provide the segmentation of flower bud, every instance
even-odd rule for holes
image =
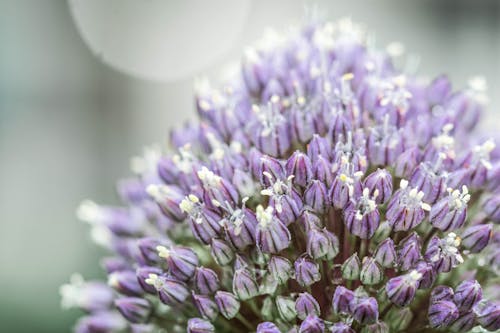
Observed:
[[[379,283],[383,280],[384,274],[383,270],[375,260],[374,258],[368,257],[364,257],[362,266],[360,274],[360,278],[361,282],[365,285],[375,285]]]
[[[141,323],[146,322],[150,315],[152,310],[151,304],[145,299],[137,297],[123,297],[115,300],[115,305],[120,312],[129,322],[134,323]]]
[[[272,256],[268,264],[268,269],[272,277],[280,284],[286,283],[292,274],[292,265],[290,261],[286,258],[279,256]]]
[[[478,303],[474,306],[473,311],[476,316],[477,322],[484,328],[490,331],[494,331],[500,329],[500,304],[490,301],[484,300]]]
[[[463,226],[467,213],[467,204],[470,199],[467,186],[463,185],[462,191],[449,189],[449,195],[444,197],[435,204],[433,205],[429,214],[429,220],[434,227],[446,232],[447,231],[455,230]]]
[[[127,327],[127,321],[117,312],[95,312],[88,316],[82,317],[77,323],[74,330],[78,333],[97,332],[117,332],[124,331]]]
[[[392,195],[393,186],[392,185],[392,179],[391,175],[387,170],[383,169],[377,169],[376,171],[367,176],[364,182],[364,187],[368,188],[370,197],[374,198],[374,201],[378,204],[385,204],[389,200]]]
[[[171,242],[166,240],[161,240],[157,238],[151,237],[145,237],[137,240],[137,245],[145,261],[150,265],[154,266],[160,263],[162,257],[159,257],[157,247],[160,246],[169,246]]]
[[[359,276],[361,268],[361,263],[357,253],[355,253],[349,257],[343,264],[341,269],[342,273],[342,277],[347,280],[355,280],[359,279]]]
[[[499,194],[495,194],[488,197],[487,197],[482,206],[483,210],[488,217],[491,221],[496,223],[500,223],[500,196]]]
[[[334,175],[331,171],[332,167],[330,162],[324,156],[319,156],[317,160],[313,160],[313,178],[318,180],[322,182],[330,189],[332,185],[334,180]],[[329,201],[331,198],[329,196]],[[330,196],[330,191],[329,194]]]
[[[390,331],[398,332],[402,332],[406,330],[412,321],[414,316],[409,306],[401,309],[393,309],[389,312],[387,316],[386,321],[390,326],[392,330]]]
[[[371,324],[375,323],[378,319],[379,314],[378,309],[378,304],[375,298],[369,297],[357,301],[354,307],[353,312],[353,318],[362,325]]]
[[[106,257],[101,260],[101,266],[103,267],[107,274],[113,273],[113,272],[117,271],[130,270],[131,268],[130,264],[123,258],[119,257]]]
[[[215,301],[220,312],[227,320],[231,319],[235,317],[238,312],[240,308],[240,303],[233,294],[223,291],[217,291],[215,295]]]
[[[465,280],[458,285],[455,289],[455,292],[453,300],[461,312],[469,310],[482,299],[482,289],[480,285],[477,280]]]
[[[193,302],[194,304],[201,316],[205,319],[207,319],[211,321],[214,321],[218,314],[218,310],[217,306],[214,301],[212,301],[209,297],[202,295],[197,295],[194,293],[192,294]]]
[[[156,275],[158,276],[162,274],[162,270],[156,267],[152,267],[145,266],[137,268],[136,272],[137,280],[144,291],[150,294],[156,294],[157,292],[156,288],[152,285],[147,283],[146,280],[149,278],[150,274]]]
[[[180,280],[185,281],[189,280],[194,274],[195,270],[199,263],[197,255],[195,253],[192,249],[185,247],[174,247],[168,248],[161,246],[157,246],[157,250],[160,257],[165,258],[170,274],[174,277]]]
[[[180,221],[185,220],[186,216],[185,212],[181,209],[180,204],[184,198],[182,190],[176,186],[164,185],[158,185],[150,184],[146,189],[146,191],[151,198],[157,203],[163,213],[167,216],[171,218],[176,221]]]
[[[333,254],[334,257],[338,252],[338,239],[326,229],[320,230],[313,227],[307,234],[307,251],[308,255],[314,259],[326,259]],[[334,244],[331,244],[333,240]]]
[[[309,315],[301,324],[299,329],[299,333],[323,333],[325,329],[325,325],[323,320],[317,316],[315,315]]]
[[[407,149],[398,156],[396,160],[394,172],[396,177],[401,178],[408,178],[412,175],[413,171],[420,160],[420,149],[417,147],[411,147]]]
[[[447,301],[439,301],[434,303],[431,303],[429,308],[428,315],[429,322],[431,327],[435,328],[439,328],[448,327],[452,323],[459,317],[459,313],[457,307],[453,302]]]
[[[328,195],[328,191],[325,184],[319,180],[312,180],[307,187],[304,193],[304,203],[314,211],[318,213],[323,213],[330,204]]]
[[[415,267],[415,269],[418,273],[422,274],[422,276],[420,280],[418,288],[421,289],[426,289],[431,287],[434,283],[435,282],[437,273],[432,264],[429,263],[424,261],[419,261]]]
[[[440,301],[453,301],[454,296],[454,292],[452,288],[447,286],[441,285],[435,287],[432,291],[430,295],[430,302],[432,303],[436,303]]]
[[[291,321],[295,319],[297,315],[297,310],[296,312],[295,306],[296,302],[290,297],[281,296],[277,296],[276,299],[276,307],[281,318],[286,321]]]
[[[152,274],[145,282],[149,284],[154,285],[158,292],[159,297],[162,302],[167,305],[172,306],[178,306],[179,304],[183,304],[189,295],[189,292],[187,287],[183,282],[161,276],[159,277]]]
[[[233,289],[233,293],[241,300],[245,300],[253,298],[259,294],[259,286],[256,281],[252,273],[247,269],[239,269],[234,272],[232,287]]]
[[[187,333],[213,333],[215,332],[215,328],[209,321],[198,318],[192,318],[188,320],[187,327]]]
[[[471,310],[470,312],[462,313],[459,316],[457,320],[456,320],[449,326],[449,330],[453,332],[468,332],[474,327],[475,323],[475,316],[474,314]]]
[[[136,274],[132,271],[120,271],[111,273],[108,277],[108,285],[114,289],[122,294],[130,296],[140,296],[143,294],[143,290],[137,279]]]
[[[407,180],[403,179],[400,184],[400,189],[394,194],[389,203],[387,208],[386,217],[390,225],[393,227],[394,231],[407,231],[412,229],[419,225],[425,218],[425,211],[428,211],[432,208],[427,203],[423,202],[424,192],[420,191],[416,188],[410,188]]]
[[[387,282],[385,287],[387,295],[391,302],[402,307],[408,306],[415,296],[418,285],[422,275],[415,270],[411,271],[411,272],[392,278]]]
[[[301,256],[296,260],[294,264],[295,272],[295,279],[301,286],[306,287],[322,279],[319,270],[318,264],[305,256]]]
[[[349,314],[352,312],[352,308],[351,304],[355,297],[354,292],[342,286],[337,286],[334,293],[332,301],[333,311],[337,314]]]
[[[262,322],[257,326],[256,333],[281,333],[281,332],[275,324],[271,322]]]
[[[473,253],[477,253],[483,250],[488,244],[493,234],[492,224],[481,224],[469,227],[463,232],[461,237],[462,241],[461,244],[467,249]]]
[[[209,295],[215,293],[219,288],[219,280],[217,274],[212,270],[208,268],[202,267],[197,267],[195,271],[194,283],[198,292],[203,295]]]
[[[294,183],[300,186],[305,187],[308,183],[312,176],[312,166],[311,161],[307,155],[299,151],[295,151],[288,159],[285,165],[287,176],[294,175]]]
[[[374,256],[375,260],[383,267],[388,268],[392,268],[396,260],[396,253],[394,245],[394,241],[390,238],[388,238],[381,242],[380,242],[378,246],[375,251]]]
[[[257,245],[262,252],[269,253],[278,253],[289,246],[291,239],[291,235],[288,229],[273,213],[273,207],[268,206],[265,210],[260,204],[256,209],[256,215],[259,222],[257,226],[256,237],[256,241]]]
[[[406,271],[413,267],[420,260],[421,256],[421,252],[420,237],[414,232],[408,236],[400,242],[400,246],[397,252],[398,258],[398,265],[401,270]]]
[[[332,333],[356,333],[350,326],[343,322],[337,322],[331,326],[330,331]]]
[[[368,188],[365,188],[362,193],[358,198],[347,205],[344,212],[344,221],[349,232],[363,239],[370,239],[372,237],[379,226],[380,216],[375,201],[370,197]]]
[[[306,317],[310,315],[320,315],[320,308],[319,304],[313,296],[308,293],[300,293],[298,297],[295,302],[295,308],[298,318],[304,321]]]
[[[222,266],[225,266],[231,263],[234,258],[234,253],[227,243],[222,240],[215,238],[213,238],[211,244],[211,252],[212,256],[217,263]]]
[[[379,321],[373,324],[369,325],[368,325],[362,328],[361,333],[389,333],[390,331],[388,326],[385,322],[381,321]]]
[[[329,160],[331,152],[331,145],[329,140],[314,133],[313,137],[307,146],[307,153],[311,161],[316,161],[320,155]]]

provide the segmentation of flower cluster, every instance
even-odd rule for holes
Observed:
[[[119,182],[118,191],[126,206],[120,207],[101,206],[87,200],[79,207],[78,216],[91,224],[93,238],[113,254],[102,262],[108,277],[107,283],[84,281],[78,276],[61,288],[64,306],[77,306],[88,313],[77,323],[76,332],[248,332],[267,333],[290,332],[397,332],[493,330],[500,329],[499,279],[500,265],[500,155],[492,140],[482,140],[472,134],[484,104],[484,83],[476,78],[466,90],[453,92],[449,80],[443,75],[430,82],[396,70],[392,54],[374,48],[364,30],[345,19],[336,23],[310,23],[286,36],[271,34],[245,53],[239,72],[217,89],[202,81],[197,87],[196,105],[200,121],[172,131],[169,152],[153,146],[131,162],[137,177]]]

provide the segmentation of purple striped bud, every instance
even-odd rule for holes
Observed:
[[[331,158],[331,152],[332,148],[329,140],[316,134],[315,133],[310,141],[307,146],[307,153],[311,161],[316,161],[320,155],[327,160]]]
[[[260,250],[266,253],[278,253],[289,246],[291,239],[291,235],[288,229],[273,213],[273,208],[269,206],[265,210],[260,204],[256,209],[256,214],[258,222],[256,234],[256,243]]]
[[[338,239],[326,229],[321,230],[314,228],[307,233],[307,251],[308,255],[314,259],[322,259],[324,260],[333,258],[338,252]]]
[[[459,315],[458,319],[449,326],[449,330],[453,332],[467,332],[471,330],[475,325],[475,316],[474,314],[471,310],[470,312],[462,313]]]
[[[133,204],[138,204],[148,197],[148,195],[144,187],[144,183],[139,179],[132,178],[130,179],[126,179],[119,181],[117,187],[117,191],[123,201]]]
[[[198,258],[195,252],[191,249],[187,247],[173,247],[167,248],[161,245],[157,247],[158,255],[166,260],[168,268],[168,272],[174,277],[180,280],[185,281],[189,280],[194,274],[195,270],[199,263]]]
[[[244,206],[243,208],[234,210],[232,207],[229,211],[230,215],[222,220],[221,222],[224,226],[226,233],[226,238],[237,250],[243,250],[255,243],[255,232],[257,224],[258,223],[255,214]],[[245,205],[246,197],[243,201],[243,205]]]
[[[294,320],[297,316],[297,312],[295,308],[296,304],[296,303],[291,297],[277,296],[276,299],[276,307],[281,318],[286,321],[290,321]]]
[[[312,166],[311,161],[307,155],[299,151],[295,151],[288,159],[285,165],[285,169],[288,176],[293,175],[294,183],[300,186],[305,187],[312,178]]]
[[[303,204],[302,199],[292,184],[293,176],[290,176],[284,181],[277,179],[273,181],[271,186],[261,191],[261,194],[265,196],[269,196],[269,204],[268,208],[271,207],[280,221],[286,225],[290,224],[296,220],[300,214]],[[271,181],[272,175],[266,173],[266,175]]]
[[[367,176],[363,183],[364,188],[368,188],[369,192],[369,196],[378,204],[383,204],[387,203],[390,198],[392,194],[393,187],[391,174],[387,170],[383,169],[379,169]]]
[[[372,128],[368,137],[367,144],[367,156],[372,164],[377,165],[392,165],[396,159],[403,151],[403,142],[399,129],[387,123],[389,117],[385,117],[384,124]]]
[[[108,274],[118,271],[128,270],[132,268],[131,267],[129,263],[124,259],[120,257],[106,257],[108,258],[103,258],[101,261],[101,265]]]
[[[301,286],[306,287],[311,285],[321,280],[321,275],[319,271],[319,267],[317,263],[303,255],[297,259],[294,264],[295,272],[295,279]]]
[[[228,292],[222,291],[217,291],[215,295],[215,301],[220,312],[226,319],[231,319],[235,317],[239,311],[240,307],[240,303],[233,294]]]
[[[141,296],[144,292],[142,288],[137,279],[136,273],[132,271],[120,271],[111,273],[108,277],[108,285],[114,289],[122,294],[129,296]]]
[[[295,308],[298,318],[304,321],[306,317],[310,315],[320,315],[320,308],[319,304],[313,296],[308,293],[300,293],[298,297],[295,302]]]
[[[401,154],[397,158],[394,171],[396,177],[403,178],[408,178],[412,176],[413,171],[417,165],[420,161],[420,151],[418,147],[413,147],[406,150]]]
[[[467,249],[473,253],[477,253],[483,250],[488,244],[493,235],[493,229],[491,224],[479,224],[481,225],[470,226],[463,232],[461,236],[462,242],[461,244]]]
[[[279,160],[267,155],[261,155],[257,161],[257,165],[255,169],[257,173],[255,175],[256,178],[259,178],[260,182],[263,186],[271,186],[273,182],[272,183],[272,179],[285,179],[285,170],[280,160]],[[268,174],[272,176],[273,177],[269,177]]]
[[[435,287],[432,291],[430,295],[430,303],[436,303],[440,301],[453,301],[454,296],[454,292],[452,288],[447,286],[441,285]]]
[[[385,288],[387,295],[391,302],[399,306],[404,307],[408,305],[412,301],[415,296],[419,282],[422,276],[423,275],[415,270],[413,271],[390,279],[386,284]]]
[[[389,333],[390,331],[388,326],[385,322],[381,321],[379,321],[375,323],[364,327],[362,328],[361,333]]]
[[[337,322],[331,326],[330,331],[332,333],[356,333],[350,326],[345,323],[341,322]]]
[[[361,262],[357,254],[358,253],[355,253],[349,257],[342,265],[341,269],[342,273],[342,277],[347,280],[355,280],[359,279],[359,276],[361,268]]]
[[[234,257],[234,253],[227,243],[222,240],[215,238],[213,238],[211,244],[211,254],[214,259],[219,265],[224,266],[225,266],[229,264],[233,261]]]
[[[446,238],[440,239],[436,236],[432,237],[427,247],[425,254],[425,259],[433,265],[435,270],[439,273],[442,272],[449,272],[453,268],[464,262],[463,258],[459,251],[459,247],[461,242],[461,239],[453,233],[449,233]]]
[[[397,259],[398,266],[402,271],[407,271],[413,267],[420,260],[421,256],[421,244],[420,237],[414,232],[401,241],[397,253],[398,258]]]
[[[215,293],[219,288],[220,282],[219,284],[219,279],[216,273],[212,270],[208,268],[202,267],[198,267],[195,271],[194,279],[194,283],[198,292],[203,295],[209,295]]]
[[[129,322],[134,323],[143,323],[147,321],[152,311],[151,303],[145,299],[137,297],[123,297],[115,300],[115,305],[118,310]]]
[[[492,301],[483,300],[475,305],[473,309],[474,314],[476,315],[476,319],[479,324],[484,328],[490,331],[494,331],[500,329],[500,304]]]
[[[81,318],[77,323],[74,330],[77,333],[107,332],[117,332],[124,331],[127,327],[127,321],[117,312],[95,312],[91,315],[87,316]]]
[[[325,329],[325,325],[323,320],[322,319],[315,315],[309,315],[301,324],[299,329],[299,333],[323,333]]]
[[[161,239],[150,237],[146,237],[138,240],[137,245],[145,261],[150,265],[156,265],[160,263],[161,259],[158,255],[157,247],[162,246],[166,247],[171,245],[171,242],[165,239]]]
[[[401,309],[394,309],[389,312],[385,319],[385,320],[390,326],[392,332],[403,332],[408,328],[412,321],[414,316],[413,313],[409,307],[406,307]]]
[[[262,322],[257,326],[256,333],[281,333],[281,332],[275,324],[271,322]]]
[[[215,333],[215,328],[209,321],[198,318],[192,318],[188,320],[187,327],[187,333]]]
[[[324,226],[320,218],[314,213],[309,210],[304,210],[301,214],[298,220],[299,224],[300,224],[302,229],[306,232],[308,232],[312,229],[320,229]]]
[[[344,213],[344,221],[349,232],[363,239],[369,239],[373,236],[379,225],[380,217],[375,201],[369,197],[369,190],[365,188],[361,197],[360,197],[346,207]]]
[[[174,279],[156,275],[157,274],[150,274],[148,278],[145,281],[146,283],[155,287],[158,292],[159,297],[162,303],[171,306],[177,306],[184,303],[184,302],[190,294],[188,288],[184,282],[178,281]]]
[[[313,178],[318,180],[324,183],[329,189],[332,185],[334,180],[334,176],[335,176],[332,172],[332,167],[330,163],[327,159],[322,156],[320,156],[315,160],[313,160]]]
[[[381,242],[376,249],[374,253],[374,257],[377,262],[382,266],[386,268],[392,268],[396,261],[396,253],[394,245],[394,241],[390,238],[387,238]]]
[[[182,200],[179,206],[183,211],[187,213],[190,218],[189,222],[192,233],[196,238],[205,244],[210,244],[211,239],[218,236],[221,231],[221,225],[219,224],[220,218],[219,214],[209,209],[202,204],[197,196],[193,194],[190,194]]]
[[[249,197],[254,194],[257,190],[257,184],[252,178],[251,174],[240,169],[235,169],[233,174],[232,181],[235,187],[238,191],[241,197],[246,198],[244,197]]]
[[[328,194],[328,190],[323,182],[319,180],[312,180],[307,187],[304,193],[304,203],[314,211],[318,213],[323,213],[330,204]]]
[[[349,203],[352,198],[355,198],[360,196],[362,192],[362,185],[359,179],[362,175],[362,171],[354,172],[352,175],[348,173],[344,173],[344,171],[340,171],[333,181],[331,188],[329,190],[329,194],[330,200],[334,207],[338,209],[342,209],[346,207]]]
[[[383,270],[373,257],[364,257],[362,266],[360,274],[360,278],[361,282],[365,285],[375,285],[379,283],[383,280],[384,276]]]
[[[491,221],[496,223],[500,223],[500,195],[496,194],[497,195],[492,195],[487,198],[483,203],[482,206],[483,210]]]
[[[468,192],[467,186],[463,185],[462,192],[456,190],[448,189],[449,195],[443,198],[433,205],[429,215],[429,220],[434,227],[446,232],[446,231],[455,230],[463,226],[467,213],[467,204],[470,199],[470,195]]]
[[[192,293],[193,302],[198,311],[203,318],[212,321],[214,321],[218,314],[218,310],[217,306],[214,301],[213,301],[207,296],[201,295],[197,295],[194,293]]]
[[[171,185],[158,185],[150,184],[146,189],[149,196],[154,199],[165,215],[177,221],[183,221],[186,217],[185,213],[180,206],[180,204],[184,198],[184,195],[181,189],[175,186]]]
[[[144,291],[150,294],[156,294],[157,292],[156,288],[152,285],[146,282],[146,281],[150,276],[150,274],[156,275],[158,276],[163,274],[162,270],[156,267],[152,267],[145,266],[137,268],[136,273],[137,280]]]
[[[375,323],[378,319],[379,314],[378,309],[378,304],[375,298],[369,297],[357,301],[354,307],[353,312],[353,318],[362,325],[371,324]]]
[[[432,328],[442,328],[447,327],[456,320],[459,316],[459,312],[456,306],[453,302],[447,301],[438,301],[430,304],[428,314],[429,323]]]
[[[389,223],[395,231],[406,231],[412,229],[421,223],[425,217],[425,211],[430,211],[432,207],[422,201],[424,194],[421,190],[420,193],[417,188],[412,188],[408,187],[408,181],[402,179],[400,183],[400,189],[396,191],[389,203],[386,215]]]
[[[434,283],[435,282],[437,273],[434,268],[433,265],[427,262],[423,261],[419,261],[415,266],[415,270],[421,274],[422,274],[422,277],[419,284],[418,288],[421,289],[426,289],[431,287]]]
[[[481,286],[477,280],[465,280],[458,285],[455,289],[454,302],[457,306],[461,312],[469,310],[482,299],[482,290]]]
[[[414,171],[410,179],[411,185],[415,187],[418,191],[423,193],[422,200],[430,204],[434,204],[446,190],[446,176],[439,171],[439,165],[442,164],[442,155],[439,155],[437,163],[432,164],[429,162],[422,162]]]
[[[292,265],[290,261],[286,258],[278,256],[272,256],[268,264],[268,269],[272,277],[280,284],[286,283],[293,273],[292,269]]]
[[[259,294],[259,286],[256,281],[252,273],[247,269],[239,269],[234,272],[233,280],[232,284],[233,292],[240,300],[245,300],[253,298]]]
[[[352,311],[353,300],[356,298],[354,292],[342,286],[337,286],[333,295],[332,304],[334,313],[339,314],[350,314]]]

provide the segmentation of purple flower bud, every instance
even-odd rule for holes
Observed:
[[[259,294],[259,286],[256,281],[252,273],[247,269],[239,269],[234,272],[232,286],[234,294],[241,300],[245,300],[253,298]]]
[[[434,283],[435,282],[437,273],[434,268],[433,265],[424,261],[420,261],[415,265],[415,270],[421,274],[423,274],[422,275],[418,288],[421,289],[426,289],[431,287]]]
[[[196,196],[192,194],[182,200],[180,205],[184,211],[190,216],[189,224],[193,235],[201,242],[205,244],[210,244],[212,238],[217,237],[221,231],[221,226],[219,222],[221,218],[219,214],[207,208],[200,203],[200,199]]]
[[[226,319],[231,319],[236,316],[239,311],[240,307],[240,303],[233,294],[223,291],[217,291],[215,295],[215,301],[220,312]]]
[[[271,275],[279,284],[285,284],[292,275],[292,265],[290,261],[286,258],[278,256],[272,256],[268,264],[268,269]]]
[[[357,253],[355,253],[349,257],[342,265],[341,272],[342,270],[342,277],[347,280],[355,280],[359,279],[359,276],[361,268],[361,263]]]
[[[323,320],[315,315],[309,315],[301,324],[299,329],[299,333],[323,333],[325,329],[325,325]]]
[[[433,205],[429,215],[429,220],[434,227],[446,232],[446,231],[455,230],[463,226],[466,218],[467,212],[466,208],[467,204],[470,199],[470,195],[466,186],[464,185],[461,192],[457,190],[453,190],[449,189],[449,196],[443,198]]]
[[[353,312],[353,318],[362,325],[371,324],[375,323],[378,319],[379,314],[378,309],[378,304],[375,298],[369,297],[357,301],[354,307]]]
[[[215,332],[215,328],[209,321],[198,318],[192,318],[188,320],[187,327],[187,333],[213,333]]]
[[[147,321],[152,311],[151,303],[145,299],[136,297],[123,297],[115,300],[115,304],[117,308],[123,316],[125,318],[132,323],[143,323]]]
[[[209,295],[215,293],[219,288],[219,280],[217,274],[212,270],[208,268],[203,267],[199,267],[195,269],[194,283],[198,292],[203,295]]]
[[[285,168],[287,176],[294,175],[294,183],[300,186],[305,187],[308,183],[312,176],[312,166],[311,161],[307,155],[299,151],[295,151],[289,158],[286,163]]]
[[[447,76],[441,75],[436,78],[431,82],[427,88],[427,95],[428,99],[431,104],[442,104],[449,96],[451,92],[451,83]]]
[[[306,287],[311,285],[320,280],[321,280],[321,275],[319,271],[319,267],[317,263],[303,255],[296,260],[294,264],[295,272],[295,279],[301,286]]]
[[[454,296],[454,292],[452,288],[447,286],[441,285],[435,287],[432,291],[430,295],[430,303],[436,303],[440,301],[453,301]]]
[[[134,204],[138,204],[139,203],[148,197],[148,196],[145,190],[143,182],[139,179],[133,178],[129,179],[120,180],[117,186],[117,191],[119,194],[121,199],[126,202]]]
[[[389,333],[390,331],[388,326],[385,322],[381,321],[379,321],[375,323],[364,327],[362,328],[361,333]]]
[[[272,186],[272,179],[285,179],[285,172],[284,168],[282,164],[279,160],[267,155],[262,155],[258,158],[256,167],[252,167],[253,171],[255,168],[256,172],[255,177],[259,178],[261,184],[265,186]],[[272,177],[265,176],[269,173]]]
[[[360,196],[362,192],[362,185],[358,178],[362,175],[362,172],[356,172],[351,175],[351,174],[340,171],[333,181],[331,188],[329,190],[329,194],[330,200],[334,207],[338,209],[342,209],[346,207],[349,203],[351,198],[355,198]]]
[[[310,315],[320,315],[320,308],[319,304],[313,296],[308,293],[300,293],[298,297],[295,302],[295,308],[298,318],[304,321],[306,317]]]
[[[281,333],[281,332],[275,324],[271,322],[262,322],[257,326],[256,333]]]
[[[227,243],[222,240],[215,238],[213,238],[211,244],[211,252],[212,256],[219,265],[224,266],[229,265],[227,264],[231,263],[234,258],[234,253]]]
[[[408,178],[412,175],[413,171],[420,160],[420,151],[418,147],[412,147],[407,149],[401,154],[397,157],[395,165],[395,176],[401,178]]]
[[[415,296],[419,282],[422,276],[420,273],[415,270],[410,272],[390,279],[386,284],[385,288],[387,295],[391,302],[399,306],[404,307],[408,305],[412,301]]]
[[[70,279],[70,283],[62,285],[59,291],[61,295],[61,306],[64,308],[72,308],[76,307],[88,312],[95,312],[107,310],[113,304],[114,296],[113,290],[107,285],[103,283],[91,281],[89,282],[84,281],[82,277],[78,274],[73,274]]]
[[[363,239],[370,239],[374,234],[379,225],[380,217],[375,201],[369,197],[369,192],[368,188],[365,188],[361,197],[357,198],[355,202],[351,203],[345,208],[344,215],[344,221],[347,228],[351,233]]]
[[[158,255],[157,246],[170,246],[171,242],[167,240],[163,239],[161,240],[157,238],[150,237],[146,237],[138,240],[137,245],[145,261],[150,265],[156,265],[160,263],[161,259]]]
[[[410,308],[406,307],[401,309],[394,309],[389,312],[387,316],[386,321],[390,326],[392,332],[403,332],[408,328],[411,323],[414,316]]]
[[[475,316],[474,314],[471,310],[470,312],[462,313],[460,314],[458,319],[449,326],[449,329],[453,332],[467,332],[472,329],[475,325]]]
[[[393,267],[396,261],[396,253],[394,245],[394,241],[390,238],[386,238],[386,239],[379,243],[379,244],[375,251],[374,256],[375,260],[381,265],[386,268],[389,268]]]
[[[119,313],[115,312],[96,312],[91,315],[83,317],[79,320],[75,327],[74,331],[77,333],[106,332],[117,332],[125,330],[127,327],[127,321]]]
[[[342,286],[337,286],[334,293],[332,301],[333,311],[337,314],[350,314],[352,311],[352,302],[355,297],[354,292]]]
[[[207,296],[201,295],[197,295],[194,293],[192,293],[193,302],[201,316],[205,319],[207,319],[211,321],[214,321],[218,314],[218,310],[217,306],[214,301],[213,301]]]
[[[500,223],[500,195],[496,194],[497,195],[490,195],[490,196],[486,198],[482,205],[483,210],[491,221],[496,223]]]
[[[382,269],[373,257],[364,257],[362,266],[360,274],[360,278],[361,282],[365,285],[374,285],[380,283],[384,277],[384,273]]]
[[[326,229],[320,230],[313,227],[307,234],[307,251],[308,255],[314,259],[327,259],[332,252],[337,255],[338,251],[338,239]],[[332,241],[334,242],[332,245]]]
[[[177,306],[185,301],[190,294],[188,288],[184,282],[178,281],[169,277],[159,276],[155,274],[150,274],[148,278],[145,281],[146,283],[155,287],[158,292],[159,297],[162,303],[171,306]]]
[[[297,312],[295,308],[296,307],[296,303],[291,297],[277,296],[276,299],[276,307],[281,318],[286,321],[290,321],[294,320],[297,316]]]
[[[417,188],[412,188],[408,187],[408,181],[402,179],[400,185],[400,189],[396,191],[389,203],[386,215],[389,223],[395,231],[407,231],[414,228],[422,222],[425,216],[425,211],[429,211],[431,207],[422,201],[424,194],[421,190],[420,193]]]
[[[334,180],[334,175],[332,172],[332,167],[330,163],[327,159],[320,155],[317,159],[313,160],[313,178],[318,180],[324,183],[329,189],[332,185]]]
[[[256,242],[260,250],[266,253],[278,253],[289,246],[291,239],[291,235],[288,229],[273,213],[273,207],[268,207],[265,209],[259,205],[256,210],[256,214],[258,222],[256,234]]]
[[[175,247],[167,248],[161,245],[157,247],[158,255],[166,260],[169,272],[172,276],[180,280],[185,281],[190,279],[194,274],[195,270],[199,263],[198,258],[195,252],[191,249],[187,247]]]
[[[171,185],[158,185],[150,184],[146,190],[150,197],[151,196],[161,209],[164,214],[169,217],[177,221],[183,221],[186,217],[186,215],[180,207],[180,204],[184,198],[182,190],[175,186]]]
[[[436,328],[440,328],[447,327],[457,319],[458,319],[459,315],[458,309],[454,303],[449,301],[438,301],[430,304],[429,308],[428,315],[429,322],[431,327]]]
[[[461,312],[470,310],[472,307],[482,299],[482,289],[480,285],[477,280],[465,280],[458,285],[455,289],[454,300],[455,304],[457,305]]]
[[[387,203],[391,196],[393,188],[392,183],[392,179],[391,175],[387,170],[383,169],[378,169],[376,171],[367,176],[368,177],[364,180],[364,184],[363,186],[369,190],[369,196],[378,204],[383,204]]]
[[[356,333],[350,326],[345,323],[341,322],[337,322],[331,326],[330,331],[332,333]]]
[[[143,290],[137,279],[136,273],[132,271],[120,271],[111,273],[108,277],[108,285],[114,289],[122,294],[129,296],[140,296],[143,294]]]
[[[464,262],[464,260],[459,251],[459,247],[462,240],[453,233],[449,233],[446,238],[440,239],[435,236],[430,240],[425,253],[425,259],[433,265],[436,272],[449,272],[453,268]]]
[[[103,258],[101,261],[101,265],[108,274],[112,273],[116,271],[120,271],[132,269],[129,263],[123,258],[119,257],[106,257],[108,258]]]
[[[421,256],[420,237],[414,232],[408,236],[400,242],[400,246],[397,252],[398,257],[397,262],[398,260],[398,266],[401,270],[406,271],[410,269],[420,260]]]
[[[372,164],[377,165],[392,165],[396,159],[403,151],[403,142],[399,130],[394,126],[387,124],[387,119],[383,125],[371,128],[371,130],[367,142],[367,155]]]
[[[476,319],[479,324],[484,328],[490,331],[494,331],[500,329],[500,305],[495,302],[484,300],[475,305],[473,309],[474,314],[476,315]]]
[[[323,213],[329,205],[328,190],[323,182],[319,180],[312,180],[307,187],[304,193],[304,203],[313,210],[318,213]]]
[[[225,226],[226,235],[227,240],[238,250],[244,250],[250,245],[255,244],[255,232],[257,224],[258,223],[255,214],[249,209],[244,207],[241,209],[232,210],[231,215],[223,220],[221,223]]]
[[[136,273],[137,280],[144,291],[150,294],[156,294],[157,292],[156,288],[152,285],[147,283],[146,281],[149,277],[151,273],[158,276],[163,274],[162,270],[156,267],[152,267],[144,266],[142,267],[137,268]]]
[[[493,234],[492,224],[479,224],[481,225],[470,226],[463,232],[461,237],[462,241],[462,245],[467,249],[473,253],[477,253],[483,250],[488,244]]]
[[[331,155],[331,145],[329,140],[316,134],[315,134],[307,146],[307,153],[311,161],[317,160],[319,156],[321,156],[326,159],[330,159]]]

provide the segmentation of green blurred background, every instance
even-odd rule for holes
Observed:
[[[269,25],[281,29],[299,21],[306,8],[316,4],[327,20],[350,16],[356,21],[365,23],[376,34],[379,47],[395,40],[404,43],[408,53],[421,56],[419,71],[424,75],[449,73],[457,87],[464,86],[469,78],[478,74],[485,76],[489,84],[490,109],[481,125],[485,131],[499,132],[500,79],[500,3],[494,0],[362,1],[244,1],[231,3],[224,1],[102,1],[0,0],[0,332],[68,332],[78,316],[78,311],[60,311],[58,288],[75,270],[88,278],[103,277],[97,260],[102,253],[89,240],[87,227],[75,219],[74,209],[82,199],[90,198],[103,203],[116,203],[114,181],[129,174],[129,158],[141,151],[143,145],[165,140],[169,128],[193,117],[192,86],[194,76],[205,74],[214,79],[228,61],[237,60],[244,47],[260,36]],[[154,40],[165,40],[165,44],[138,45],[134,28],[139,26]],[[97,36],[97,44],[87,41],[87,36]],[[164,11],[150,9],[159,5]],[[134,67],[134,62],[148,66]],[[116,28],[106,30],[108,24]]]

